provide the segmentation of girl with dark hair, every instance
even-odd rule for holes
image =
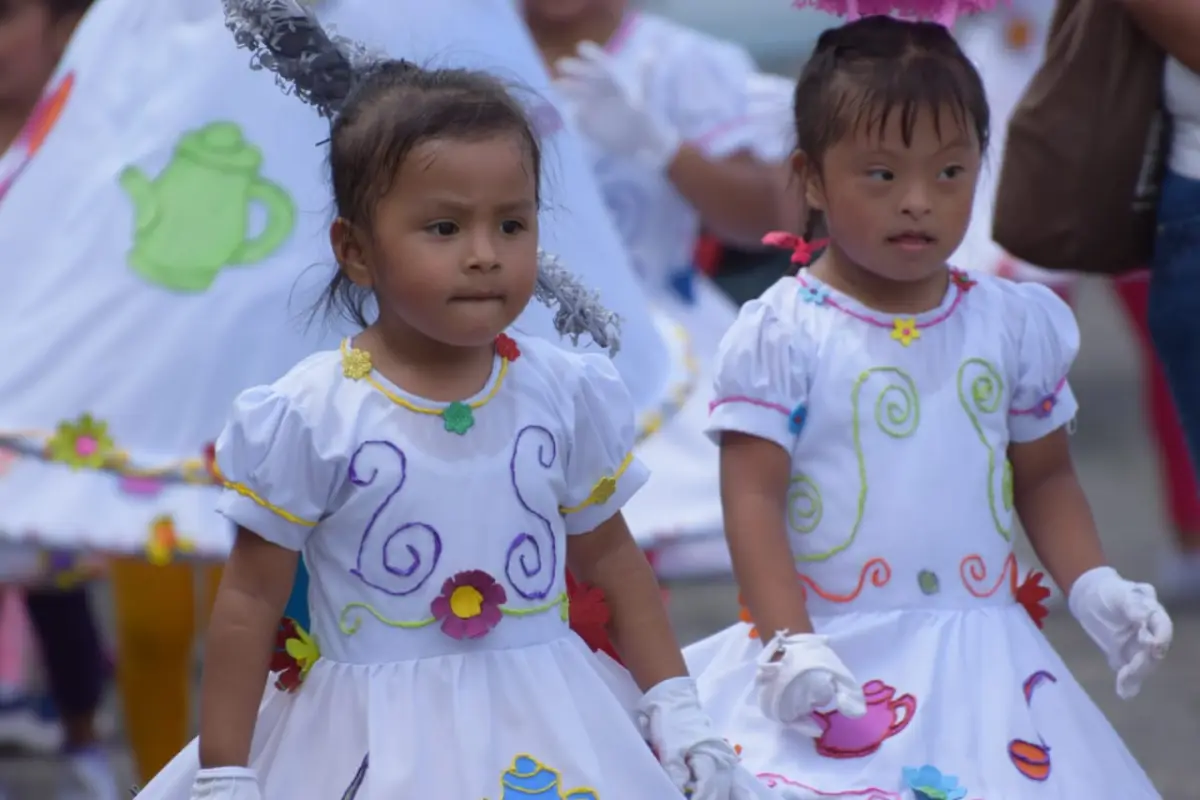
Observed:
[[[542,150],[526,112],[499,81],[485,73],[380,59],[325,31],[293,0],[225,0],[234,38],[291,91],[330,120],[329,163],[335,212],[329,238],[339,266],[325,299],[364,328],[337,349],[309,356],[276,383],[243,391],[216,446],[214,468],[226,489],[217,507],[239,530],[216,601],[207,642],[199,738],[140,792],[143,800],[312,797],[487,797],[497,792],[656,800],[689,793],[713,800],[766,796],[700,710],[649,567],[619,512],[648,476],[632,452],[636,429],[631,397],[606,355],[574,353],[510,327],[533,298],[553,308],[559,333],[617,350],[616,319],[537,244]],[[608,596],[615,644],[630,672],[591,650],[568,627],[566,567]],[[309,571],[312,632],[283,637],[295,662],[262,697],[280,619],[301,550]]]
[[[823,33],[795,91],[796,171],[810,210],[809,233],[822,226],[829,245],[783,236],[800,268],[744,307],[720,349],[709,430],[720,445],[726,532],[749,619],[686,649],[704,703],[758,776],[790,798],[1018,798],[1051,793],[1057,797],[1158,797],[1147,776],[1040,632],[1041,575],[1021,576],[1012,548],[1016,514],[1053,581],[1068,594],[1070,610],[1115,668],[1117,695],[1131,698],[1170,646],[1173,625],[1149,586],[1126,581],[1106,564],[1086,500],[1074,472],[1066,437],[1078,405],[1065,378],[1079,346],[1079,331],[1069,308],[1048,288],[951,270],[946,263],[967,230],[980,165],[989,140],[989,110],[980,77],[944,26],[869,16]]]

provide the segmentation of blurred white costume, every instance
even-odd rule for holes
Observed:
[[[331,203],[323,163],[328,123],[280,91],[269,74],[252,72],[224,24],[220,3],[204,0],[158,3],[100,0],[80,25],[28,131],[0,161],[0,248],[19,275],[1,292],[0,451],[7,457],[0,483],[0,530],[8,548],[0,561],[10,573],[47,566],[41,555],[30,564],[11,555],[13,541],[57,548],[143,553],[161,563],[179,555],[223,558],[231,542],[230,524],[217,514],[208,453],[239,390],[275,379],[313,350],[333,346],[343,332],[306,316],[333,269],[326,233]],[[543,244],[623,318],[622,350],[615,360],[647,425],[653,427],[687,370],[684,349],[662,335],[635,280],[576,139],[547,103],[530,99],[548,151]],[[548,78],[510,0],[446,0],[442,2],[342,0],[317,6],[343,33],[415,62],[485,68],[547,96]],[[558,340],[549,312],[535,303],[517,325],[524,332]]]

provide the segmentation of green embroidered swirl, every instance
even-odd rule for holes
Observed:
[[[787,495],[788,511],[788,525],[791,530],[799,534],[811,533],[819,524],[823,515],[823,503],[819,488],[807,475],[797,474],[792,477]]]
[[[1003,472],[997,476],[998,461],[996,449],[988,437],[981,422],[981,416],[1002,412],[1002,405],[1004,397],[1004,381],[995,367],[987,361],[979,358],[970,358],[962,363],[957,373],[957,387],[960,401],[980,441],[987,450],[988,466],[987,483],[989,507],[996,530],[1007,540],[1011,540],[1011,516],[1007,523],[1001,518],[1000,507],[1007,513],[1012,510],[1012,478],[1011,465],[1003,458]],[[981,371],[972,377],[967,374],[971,367]],[[1001,497],[997,498],[996,488],[999,477]]]
[[[865,384],[876,375],[887,376],[889,381],[879,392],[874,405],[874,420],[879,429],[892,438],[899,439],[911,436],[917,429],[920,419],[920,406],[915,384],[908,374],[896,367],[874,367],[861,373],[852,387],[851,400],[853,410],[852,433],[860,487],[855,518],[847,538],[841,543],[823,552],[797,555],[795,560],[805,562],[825,561],[853,545],[861,526],[867,500],[868,488],[866,461],[862,443],[862,430],[860,396]],[[822,506],[818,486],[805,476],[799,475],[792,480],[793,489],[789,493],[789,524],[797,533],[807,533],[814,529],[821,520]],[[793,498],[808,500],[808,506],[795,513]],[[799,516],[806,527],[796,525],[793,521],[794,516]]]

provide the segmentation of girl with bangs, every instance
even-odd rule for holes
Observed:
[[[989,110],[980,77],[943,25],[869,16],[824,33],[795,90],[797,146],[792,162],[810,212],[805,238],[774,235],[803,267],[746,305],[720,347],[708,432],[720,444],[725,527],[747,619],[684,651],[706,709],[760,779],[793,800],[824,798],[986,800],[1017,798],[1158,797],[1151,782],[1041,633],[1042,574],[1022,574],[1012,551],[1015,522],[1018,517],[1051,578],[1068,595],[1071,612],[1108,657],[1121,698],[1132,697],[1171,643],[1172,625],[1150,586],[1126,581],[1106,564],[1090,509],[1074,472],[1066,437],[1078,407],[1066,378],[1080,342],[1072,312],[1049,288],[952,270],[946,261],[963,240],[989,135]],[[819,227],[829,238],[825,247],[811,240]]]

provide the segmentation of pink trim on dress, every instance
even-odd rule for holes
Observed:
[[[879,328],[890,329],[894,327],[894,321],[885,322],[863,313],[856,311],[838,303],[830,294],[824,298],[821,304],[838,310],[858,320]],[[949,307],[936,317],[916,323],[914,327],[919,330],[923,330],[938,325],[953,315],[966,292],[964,288],[952,280],[951,282],[955,290],[955,296]],[[811,284],[801,275],[795,275],[796,279],[804,288],[809,289]]]
[[[1027,415],[1042,418],[1048,417],[1052,413],[1054,405],[1057,405],[1057,398],[1067,383],[1067,377],[1064,376],[1056,385],[1054,389],[1034,405],[1026,408],[1016,409],[1012,409],[1009,413],[1014,416]]]
[[[746,396],[735,395],[718,399],[709,403],[709,411],[710,414],[720,406],[731,403],[744,403],[768,409],[777,411],[789,417],[791,416],[791,411],[783,406],[779,404]]]

